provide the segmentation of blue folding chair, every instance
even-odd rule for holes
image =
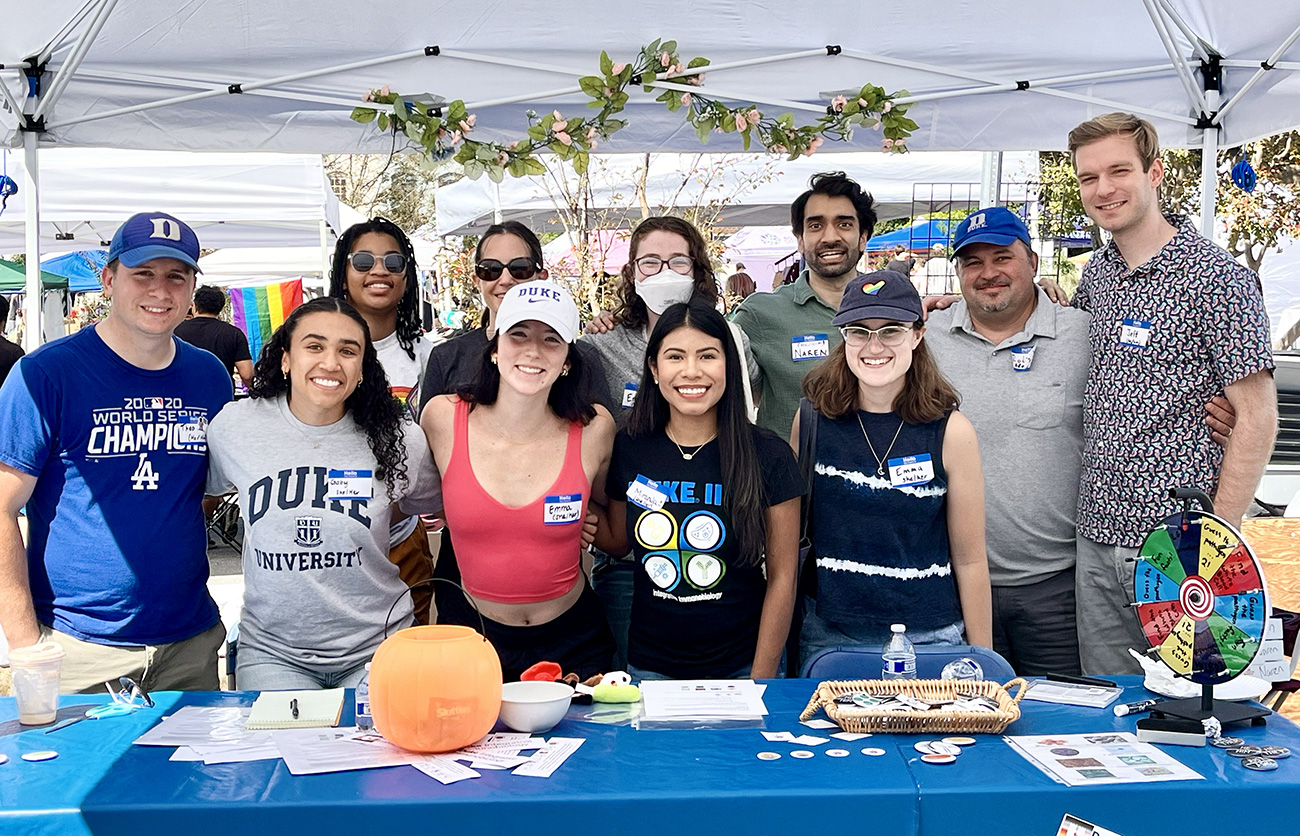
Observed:
[[[800,672],[802,677],[822,680],[881,679],[883,663],[881,647],[833,647],[820,652],[807,661]],[[984,678],[991,681],[1005,682],[1017,676],[1012,667],[1000,654],[987,648],[967,645],[922,645],[916,647],[916,676],[920,679],[938,679],[945,665],[952,661],[966,657],[978,662],[983,671]]]

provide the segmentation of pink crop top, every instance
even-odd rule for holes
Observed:
[[[575,422],[570,425],[564,461],[559,476],[540,498],[522,507],[513,509],[497,501],[482,488],[471,466],[468,443],[469,404],[463,401],[456,404],[452,457],[442,478],[445,513],[465,589],[477,598],[504,603],[535,603],[558,598],[571,589],[580,571],[581,531],[591,488],[582,464],[582,424]]]

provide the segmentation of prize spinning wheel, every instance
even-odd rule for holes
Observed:
[[[1199,492],[1177,489],[1170,494],[1184,501],[1184,510],[1169,517],[1145,538],[1134,567],[1133,592],[1137,617],[1151,648],[1147,653],[1159,659],[1178,676],[1202,685],[1202,698],[1161,703],[1153,713],[1202,719],[1214,715],[1224,722],[1265,716],[1269,712],[1212,699],[1212,687],[1241,675],[1260,649],[1270,608],[1263,572],[1255,555],[1236,528],[1212,513],[1209,499]],[[1193,498],[1207,510],[1190,509]]]

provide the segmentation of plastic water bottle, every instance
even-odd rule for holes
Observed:
[[[916,658],[914,646],[906,636],[904,623],[890,625],[892,634],[882,653],[883,662],[882,679],[916,679]]]
[[[371,667],[371,663],[367,662],[365,668],[365,673],[355,689],[355,704],[356,726],[358,730],[367,731],[373,729],[374,725],[370,709],[369,684],[368,680]]]

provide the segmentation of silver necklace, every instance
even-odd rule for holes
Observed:
[[[877,477],[883,477],[885,472],[885,462],[888,461],[888,457],[901,432],[904,422],[901,420],[898,428],[883,458],[876,453],[869,437],[862,422],[860,412],[857,416],[860,428],[870,450],[878,465],[876,472]]]
[[[688,454],[665,427],[665,435],[674,443],[683,459],[690,462],[702,449],[717,437],[717,430],[705,441]]]

